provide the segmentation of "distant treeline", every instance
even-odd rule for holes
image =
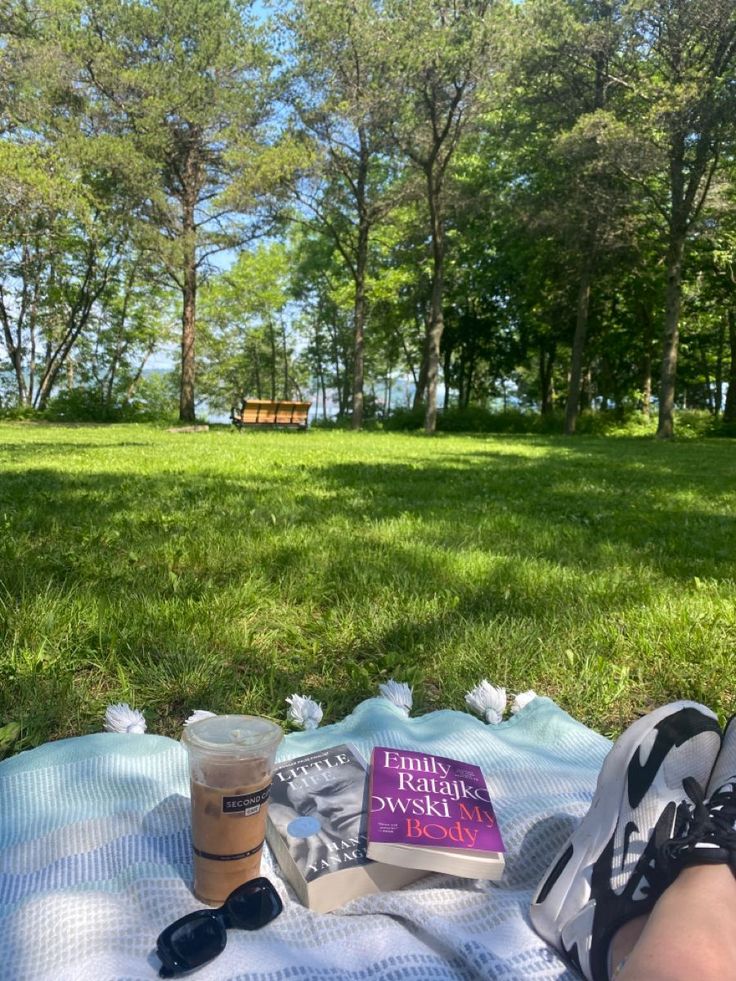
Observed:
[[[573,434],[589,409],[615,418],[656,413],[657,436],[672,436],[676,409],[704,410],[723,433],[736,423],[736,8],[735,0],[351,0],[289,0],[266,12],[244,0],[10,0],[0,6],[0,409],[116,418],[173,413],[191,422],[202,403],[225,412],[244,397],[311,397],[323,415],[359,427],[399,409],[432,433],[439,420],[480,418],[501,400],[544,416],[542,427]],[[145,371],[153,353],[174,346],[180,351],[174,380]]]

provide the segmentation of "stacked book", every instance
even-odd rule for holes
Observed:
[[[378,746],[373,750],[369,776],[366,764],[353,745],[343,744],[277,765],[269,803],[267,840],[284,874],[302,903],[318,912],[328,912],[361,895],[399,888],[430,872],[486,879],[500,879],[504,866],[504,848],[486,779],[479,766],[429,754]]]

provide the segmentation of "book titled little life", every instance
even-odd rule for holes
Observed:
[[[400,867],[369,860],[366,855],[367,833],[367,784],[366,763],[355,748],[347,743],[277,764],[274,771],[267,820],[267,841],[286,878],[303,904],[317,912],[328,912],[359,896],[399,888],[427,874],[412,868]]]
[[[377,746],[372,752],[367,855],[375,860],[413,868],[481,879],[500,879],[504,868],[504,846],[485,777],[478,766],[430,754]]]

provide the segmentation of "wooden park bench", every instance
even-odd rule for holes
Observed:
[[[231,418],[234,425],[240,430],[245,427],[252,428],[281,428],[307,430],[308,425],[308,413],[312,402],[281,400],[276,401],[256,399],[247,399],[242,402],[240,410],[232,409]]]

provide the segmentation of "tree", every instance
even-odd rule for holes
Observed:
[[[291,284],[292,295],[301,307],[300,324],[308,343],[303,358],[322,397],[323,416],[327,417],[328,394],[337,404],[337,417],[341,420],[348,416],[352,399],[352,360],[354,349],[351,312],[353,308],[354,292],[352,280],[346,277],[344,262],[335,245],[334,238],[318,226],[302,226],[295,243],[298,262],[292,267]]]
[[[736,67],[736,7],[732,0],[638,0],[632,3],[633,27],[627,71],[632,126],[646,138],[650,155],[657,165],[643,182],[663,221],[666,285],[657,437],[665,440],[674,434],[674,405],[682,297],[683,271],[687,244],[695,230],[718,169],[727,139],[733,138],[736,107],[733,72]]]
[[[109,416],[117,409],[131,405],[142,383],[146,366],[154,352],[168,339],[175,339],[172,332],[173,316],[171,291],[149,280],[150,269],[146,268],[140,252],[131,251],[123,256],[110,277],[86,332],[81,336],[74,352],[75,385],[88,389],[103,413]]]
[[[89,130],[89,104],[75,89],[73,72],[59,45],[44,4],[27,2],[3,5],[0,15],[3,38],[0,47],[0,185],[3,189],[0,210],[0,340],[14,378],[15,401],[22,406],[44,408],[71,354],[89,324],[129,238],[130,224],[120,188],[113,181],[104,149]]]
[[[36,408],[44,408],[75,346],[93,318],[95,307],[105,290],[118,260],[121,244],[104,224],[101,216],[95,220],[96,228],[92,235],[83,234],[64,216],[40,208],[34,212],[33,225],[17,231],[13,239],[7,234],[0,250],[0,256],[6,279],[0,285],[0,322],[5,350],[13,369],[18,404]]]
[[[453,186],[446,203],[447,249],[443,346],[444,408],[448,408],[454,397],[462,410],[474,403],[487,405],[490,399],[505,391],[504,379],[510,376],[521,355],[519,320],[509,301],[508,264],[501,252],[503,234],[500,227],[503,209],[501,189],[496,181],[499,160],[489,161],[479,149],[478,134],[474,134],[458,148],[455,160]],[[486,133],[490,147],[498,134],[490,121]],[[519,215],[503,213],[503,219],[515,223],[517,236]]]
[[[713,299],[715,307],[714,315],[717,323],[716,408],[722,409],[723,421],[729,424],[736,423],[736,168],[733,154],[729,153],[727,162],[723,170],[721,186],[716,188],[715,198],[717,202],[715,220],[713,214],[708,216],[706,233],[710,243],[711,273],[708,282],[708,296]],[[725,401],[723,401],[723,383],[727,385]]]
[[[431,305],[425,343],[424,372],[426,379],[425,430],[430,433],[436,431],[437,389],[440,360],[440,345],[444,328],[443,309],[446,247],[445,232],[445,195],[449,169],[462,136],[479,114],[483,82],[489,77],[491,0],[456,0],[452,4],[436,0],[388,0],[384,7],[384,42],[393,53],[385,61],[393,67],[389,81],[397,96],[394,131],[395,143],[408,157],[422,177],[429,224],[432,265]]]
[[[620,53],[623,31],[620,0],[532,0],[513,12],[510,25],[517,28],[510,44],[509,100],[516,113],[511,127],[524,180],[520,182],[520,195],[535,196],[534,223],[539,236],[553,236],[559,248],[567,254],[570,268],[566,278],[576,283],[571,320],[574,324],[564,426],[565,435],[574,434],[580,408],[592,293],[601,266],[636,230],[632,217],[635,196],[632,185],[622,181],[619,165],[621,154],[627,152],[615,113],[618,91],[622,86],[612,69]]]
[[[295,339],[288,319],[290,255],[281,243],[264,243],[253,251],[242,252],[231,268],[212,278],[202,290],[202,370],[201,389],[211,407],[221,409],[237,407],[244,398],[253,397],[275,399],[301,397],[303,380],[295,353]]]
[[[354,285],[353,316],[354,347],[353,352],[352,427],[360,430],[363,420],[367,302],[366,282],[368,273],[370,237],[375,226],[386,217],[396,202],[396,184],[388,151],[389,108],[390,101],[385,78],[385,66],[374,42],[379,25],[379,13],[375,0],[336,0],[327,6],[320,0],[297,0],[289,9],[285,22],[293,43],[295,64],[292,79],[290,102],[314,151],[313,166],[296,184],[297,201],[331,237]]]
[[[132,148],[147,183],[141,188],[140,213],[149,226],[148,247],[157,255],[182,297],[180,420],[191,421],[195,418],[195,358],[197,293],[200,275],[214,256],[242,244],[259,232],[252,222],[235,221],[244,208],[244,198],[253,207],[259,190],[270,178],[268,159],[271,151],[264,129],[271,112],[271,58],[255,19],[248,20],[250,5],[240,0],[195,0],[184,5],[176,0],[132,0],[124,5],[114,0],[96,0],[81,10],[72,44],[83,65],[86,82],[103,100],[106,125]],[[237,198],[226,194],[236,182],[240,186]]]

